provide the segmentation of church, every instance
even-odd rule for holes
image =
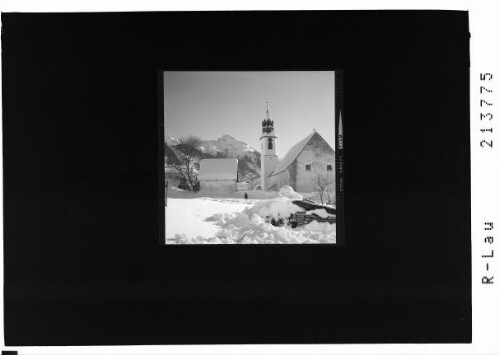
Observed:
[[[327,193],[331,200],[335,200],[335,153],[333,149],[318,132],[314,130],[300,141],[294,145],[282,159],[278,159],[276,152],[276,141],[277,137],[274,132],[274,121],[270,119],[268,108],[266,109],[266,117],[262,122],[262,134],[260,138],[261,144],[261,185],[263,190],[278,191],[282,186],[287,185],[291,186],[295,191],[304,193],[311,192],[316,192],[318,189],[318,184],[324,186]]]

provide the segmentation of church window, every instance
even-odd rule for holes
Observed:
[[[328,171],[332,171],[332,165],[327,165],[327,169]]]
[[[268,149],[273,149],[273,145],[272,140],[271,138],[268,138]]]
[[[305,165],[305,169],[306,171],[310,171],[311,169],[311,165]]]

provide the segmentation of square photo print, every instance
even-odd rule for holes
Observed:
[[[163,71],[164,174],[165,244],[342,244],[342,238],[338,238],[338,218],[342,217],[343,166],[342,71]]]

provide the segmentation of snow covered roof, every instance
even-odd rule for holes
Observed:
[[[276,175],[286,170],[293,162],[298,156],[313,136],[318,133],[314,131],[302,140],[293,146],[283,158],[279,162],[277,166],[271,174],[272,175]]]
[[[276,175],[288,169],[289,167],[299,155],[311,139],[316,135],[327,143],[318,132],[314,131],[306,137],[291,148],[288,152],[284,157],[284,158],[280,160],[277,166],[274,170],[270,175]]]
[[[221,158],[216,158],[212,159],[202,159],[200,162],[200,173],[197,180],[237,180],[238,163],[238,159],[228,158],[227,159]]]

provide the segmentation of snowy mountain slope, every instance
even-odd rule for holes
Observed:
[[[169,136],[165,136],[165,143],[169,146],[175,145],[179,143],[179,140],[175,138]]]
[[[248,145],[244,142],[240,141],[229,135],[225,134],[216,140],[211,140],[203,141],[203,145],[205,153],[216,153],[218,151],[232,157],[237,158],[257,152],[256,150]]]
[[[202,140],[201,149],[204,153],[214,155],[219,152],[231,157],[238,158],[242,156],[249,155],[256,153],[259,154],[256,150],[248,145],[244,142],[238,140],[228,134],[224,134],[219,138],[215,140]],[[179,139],[169,136],[165,136],[165,143],[170,146],[175,145],[179,143]]]

